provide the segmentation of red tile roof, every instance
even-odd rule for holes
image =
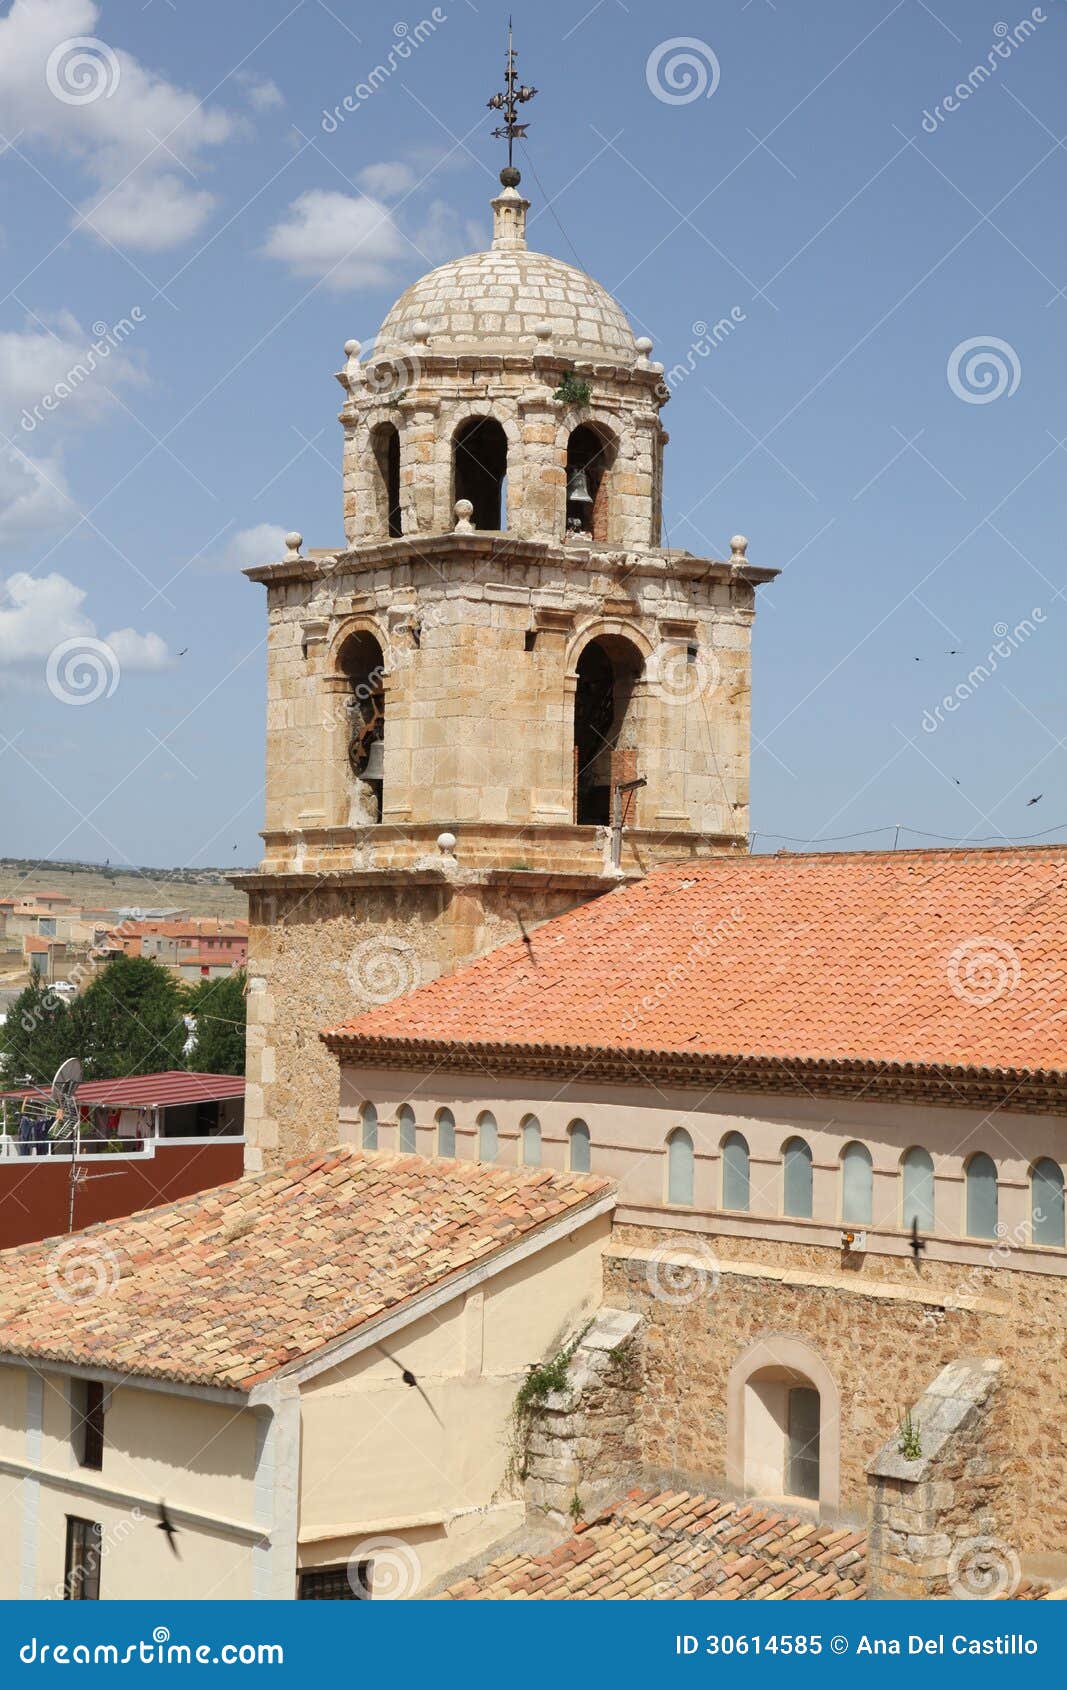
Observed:
[[[473,1266],[611,1194],[612,1185],[601,1178],[364,1152],[344,1147],[217,1187],[181,1201],[55,1239],[0,1252],[0,1352],[165,1379],[245,1389]]]
[[[171,1106],[240,1098],[245,1094],[245,1077],[179,1070],[114,1079],[83,1082],[76,1088],[76,1102],[87,1105],[104,1104],[114,1107]],[[24,1087],[0,1094],[9,1097],[21,1097],[34,1090],[46,1093],[47,1088]]]
[[[765,1062],[925,1065],[973,1070],[1064,1071],[1067,1067],[1067,849],[1059,848],[724,857],[658,869],[636,884],[602,896],[467,966],[322,1035],[335,1050],[427,1053],[448,1047],[500,1051],[669,1053],[676,1058],[756,1059]]]
[[[772,1600],[866,1600],[867,1533],[842,1526],[823,1525],[756,1503],[742,1504],[688,1491],[662,1492],[636,1489],[590,1521],[579,1523],[573,1535],[550,1552],[505,1554],[446,1590],[442,1599],[626,1600],[719,1599]],[[1016,1599],[1043,1599],[1048,1587],[1025,1580],[1012,1593]]]

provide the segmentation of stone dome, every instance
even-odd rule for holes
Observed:
[[[387,313],[374,344],[374,356],[391,356],[423,344],[430,353],[512,352],[542,350],[566,357],[633,366],[641,354],[622,308],[602,286],[582,271],[551,256],[527,250],[525,243],[525,213],[529,203],[508,187],[493,203],[495,225],[493,245],[489,250],[453,260],[428,273],[406,290]]]

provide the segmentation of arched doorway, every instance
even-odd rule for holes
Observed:
[[[640,651],[620,635],[605,635],[592,639],[578,658],[574,721],[574,812],[577,825],[608,825],[611,819],[612,786],[634,780],[638,773],[638,735],[634,705],[634,692],[644,670]],[[630,793],[630,806],[624,819],[633,825],[635,794]]]
[[[347,707],[349,719],[348,742],[346,752],[352,788],[351,819],[358,823],[377,823],[381,821],[383,804],[385,718],[384,658],[381,644],[371,632],[359,631],[346,639],[338,654],[338,669],[348,683]]]
[[[583,530],[591,534],[594,541],[604,543],[609,539],[608,503],[609,499],[609,472],[615,456],[614,445],[607,436],[589,424],[581,424],[570,433],[567,449],[566,478],[567,493],[566,514],[567,532]]]
[[[815,1502],[820,1509],[835,1510],[840,1502],[840,1406],[837,1385],[821,1357],[803,1339],[773,1334],[751,1346],[735,1363],[728,1382],[727,1473],[729,1482],[745,1495]]]
[[[471,417],[459,425],[453,438],[453,503],[463,499],[469,500],[473,507],[472,521],[475,528],[481,530],[501,530],[507,527],[506,507],[507,437],[501,424],[492,417]]]

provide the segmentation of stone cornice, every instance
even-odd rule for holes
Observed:
[[[457,1042],[422,1038],[371,1037],[349,1034],[335,1027],[319,1034],[332,1053],[380,1068],[410,1070],[432,1066],[435,1073],[501,1074],[587,1083],[607,1081],[635,1086],[691,1087],[732,1092],[883,1100],[961,1108],[1010,1108],[1012,1112],[1067,1116],[1067,1071],[994,1069],[953,1065],[892,1064],[876,1061],[710,1054],[538,1043]]]

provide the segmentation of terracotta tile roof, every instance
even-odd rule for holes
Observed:
[[[824,1526],[754,1504],[739,1504],[700,1494],[635,1490],[588,1523],[580,1523],[573,1536],[548,1553],[506,1555],[443,1593],[451,1599],[806,1599],[863,1599],[866,1594],[866,1534],[844,1527]]]
[[[0,1253],[0,1352],[117,1370],[134,1375],[245,1389],[380,1315],[612,1192],[611,1183],[599,1178],[364,1152],[343,1146],[114,1222]]]
[[[572,1536],[547,1553],[507,1553],[443,1592],[442,1599],[628,1600],[715,1599],[778,1600],[866,1600],[867,1533],[844,1526],[826,1526],[755,1503],[742,1504],[703,1494],[636,1489],[588,1522],[580,1522]],[[1013,1594],[1019,1599],[1040,1599],[1047,1594],[1046,1587],[1024,1581]]]
[[[1057,848],[729,857],[660,868],[632,886],[604,895],[474,962],[323,1035],[334,1048],[461,1045],[470,1048],[662,1052],[691,1057],[924,1065],[989,1070],[1064,1071],[1067,1034],[1067,849]]]

